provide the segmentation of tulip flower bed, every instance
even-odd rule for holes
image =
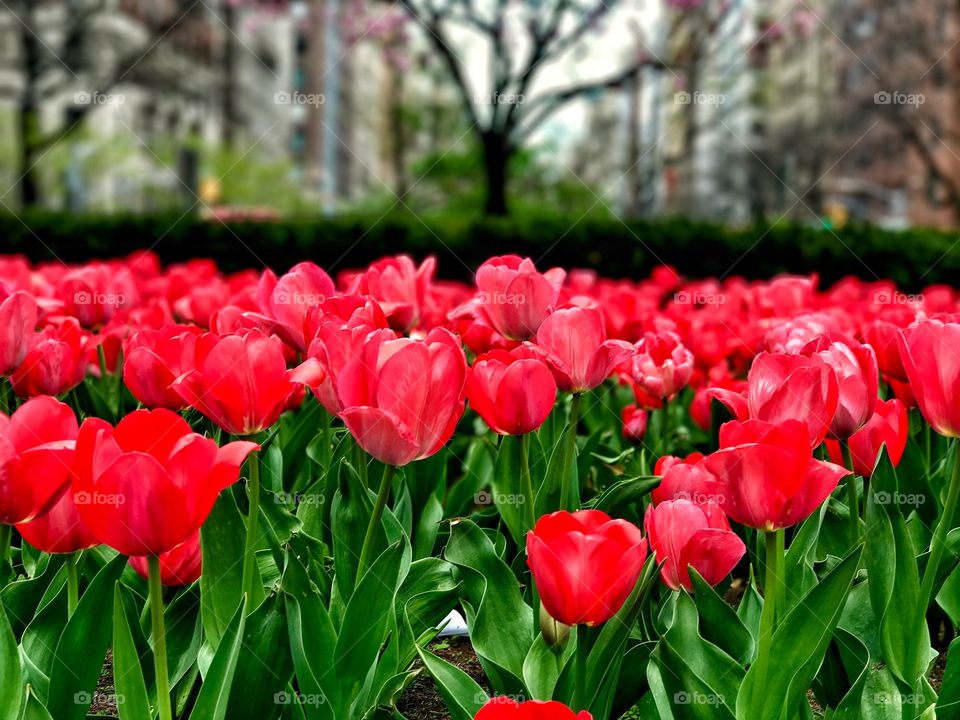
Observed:
[[[129,720],[367,720],[403,717],[427,682],[454,720],[659,718],[763,720],[960,717],[960,520],[960,294],[944,285],[906,296],[890,282],[846,280],[822,290],[813,277],[781,276],[765,282],[689,280],[662,266],[642,281],[608,281],[588,272],[537,269],[531,260],[507,255],[483,263],[472,285],[435,280],[435,262],[393,256],[335,278],[307,261],[278,276],[269,270],[226,275],[203,259],[165,268],[147,254],[71,267],[0,257],[0,718],[80,720],[107,706]],[[444,654],[436,639],[454,609],[467,620],[472,673]]]

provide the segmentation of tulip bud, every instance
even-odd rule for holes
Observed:
[[[541,603],[540,608],[540,628],[545,640],[547,644],[555,654],[561,654],[566,646],[569,636],[571,627],[558,621],[549,615],[545,607]]]

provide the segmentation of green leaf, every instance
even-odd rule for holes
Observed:
[[[203,570],[200,580],[201,613],[206,642],[212,650],[216,649],[226,628],[235,614],[243,593],[243,562],[242,555],[246,540],[245,524],[231,492],[222,492],[219,497],[208,519],[201,528],[201,546]]]
[[[394,607],[405,543],[398,542],[387,549],[373,564],[362,578],[348,604],[340,630],[334,654],[332,673],[342,690],[340,707],[344,709],[358,696],[369,671],[377,664],[378,655],[386,637]]]
[[[28,688],[27,693],[27,699],[20,720],[54,720],[32,690],[32,688]]]
[[[895,472],[884,452],[871,480],[865,514],[867,526],[865,562],[868,573],[871,604],[880,627],[880,639],[884,657],[894,675],[910,687],[924,671],[930,642],[929,633],[924,615],[916,611],[920,601],[920,581],[915,552],[897,503],[892,500],[900,495]]]
[[[18,718],[22,704],[24,691],[20,659],[17,643],[3,607],[0,604],[0,669],[0,717],[9,718]]]
[[[716,645],[742,665],[746,665],[754,654],[754,639],[732,607],[691,567],[690,575],[696,595],[696,604],[701,617],[701,633],[703,638]]]
[[[242,642],[243,650],[239,657],[230,694],[227,717],[233,720],[261,720],[272,716],[276,711],[276,699],[290,681],[293,673],[284,605],[280,596],[274,593],[269,595],[261,605],[246,619]]]
[[[520,481],[521,475],[521,460],[520,437],[507,435],[501,437],[491,485],[491,498],[517,546],[523,546],[526,526],[524,520],[526,509],[522,503],[522,497]]]
[[[960,712],[960,638],[955,638],[948,647],[947,661],[944,673],[939,697],[936,703],[938,716],[943,718],[952,717]]]
[[[551,700],[560,674],[561,665],[559,657],[546,643],[542,634],[539,634],[531,646],[523,667],[523,678],[532,699],[544,701]]]
[[[353,594],[359,562],[359,557],[373,509],[373,503],[370,499],[369,493],[351,464],[345,460],[340,463],[338,478],[338,487],[331,505],[331,518],[333,538],[333,553],[336,570],[336,583],[341,597],[348,598]],[[373,555],[377,556],[386,546],[385,535],[381,527],[378,533]]]
[[[417,651],[426,669],[435,682],[437,690],[443,699],[452,720],[472,720],[488,699],[487,694],[470,676],[458,668],[423,649],[418,647]]]
[[[485,662],[486,668],[498,692],[505,692],[521,684],[524,663],[534,638],[532,609],[523,602],[516,578],[511,570],[498,556],[493,544],[479,527],[467,519],[453,524],[445,555],[448,560],[461,568],[464,591],[464,605],[474,649]],[[497,666],[511,675],[513,680],[498,673]]]
[[[757,665],[751,666],[744,679],[736,701],[736,716],[741,720],[760,718],[772,720],[782,717],[787,708],[797,708],[802,703],[820,665],[838,622],[860,560],[859,547],[840,563],[802,598],[778,624],[771,643],[771,661],[764,688],[755,688]]]
[[[56,647],[46,706],[51,715],[59,720],[81,720],[85,717],[88,704],[75,702],[79,693],[89,695],[93,692],[100,674],[113,629],[111,614],[103,609],[113,607],[114,586],[126,566],[127,557],[117,556],[98,573],[83,594],[73,615],[68,622]]]
[[[190,717],[199,720],[225,720],[227,711],[230,693],[242,645],[247,602],[245,598],[224,631],[203,683],[195,705]]]
[[[113,610],[113,655],[114,681],[117,697],[124,700],[117,705],[121,720],[140,720],[152,718],[153,712],[149,703],[146,684],[138,653],[124,607],[122,595],[125,591],[120,583],[115,585]]]
[[[592,507],[616,516],[623,514],[629,506],[643,500],[660,482],[661,478],[656,476],[640,476],[621,480],[610,486],[599,495],[592,504]]]

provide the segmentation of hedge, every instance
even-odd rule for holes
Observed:
[[[124,255],[146,247],[154,249],[166,263],[197,257],[214,257],[226,271],[266,265],[280,271],[307,258],[333,271],[362,266],[383,255],[405,252],[419,258],[436,254],[444,277],[466,279],[487,256],[511,252],[534,257],[540,266],[589,267],[608,277],[642,277],[660,262],[672,264],[691,277],[738,275],[764,279],[781,272],[818,273],[826,284],[849,274],[865,279],[892,278],[906,291],[937,283],[957,284],[960,274],[960,243],[953,233],[922,229],[894,232],[861,225],[836,231],[800,225],[786,225],[727,228],[714,224],[684,220],[622,222],[609,218],[548,215],[501,219],[462,218],[446,216],[421,219],[408,215],[296,219],[273,222],[224,224],[191,216],[84,216],[28,213],[20,216],[0,215],[0,254],[21,253],[35,261],[57,258],[69,262]]]

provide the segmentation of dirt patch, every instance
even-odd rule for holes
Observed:
[[[432,678],[423,671],[414,681],[398,702],[397,709],[402,715],[410,720],[447,720],[450,716],[442,699],[436,690]],[[484,671],[473,650],[468,638],[459,637],[443,639],[433,644],[429,649],[436,655],[464,671],[487,692],[491,692]],[[422,668],[422,664],[417,660],[415,667]]]

